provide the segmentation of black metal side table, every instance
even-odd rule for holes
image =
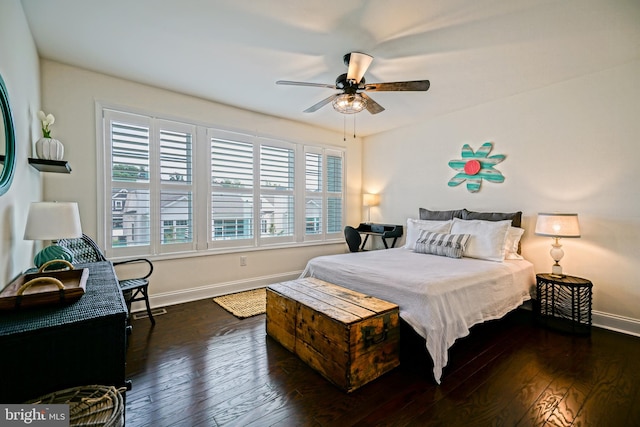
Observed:
[[[549,274],[536,274],[537,284],[536,288],[537,298],[537,318],[540,323],[551,328],[570,333],[587,335],[591,333],[592,317],[592,282],[583,278],[572,276],[559,277]]]

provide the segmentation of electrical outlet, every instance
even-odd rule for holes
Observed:
[[[245,256],[240,256],[240,266],[246,266],[247,264],[247,257]]]

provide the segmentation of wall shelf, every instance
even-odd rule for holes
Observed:
[[[67,173],[70,173],[72,169],[71,168],[67,161],[61,160],[49,160],[33,158],[29,158],[28,161],[31,166],[38,170],[42,172]]]

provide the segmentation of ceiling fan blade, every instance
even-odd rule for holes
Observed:
[[[376,114],[381,112],[385,110],[385,108],[383,107],[375,101],[370,97],[364,93],[360,93],[361,96],[367,101],[366,108],[368,112],[372,114]]]
[[[304,86],[313,87],[321,87],[325,88],[336,89],[335,85],[319,83],[301,82],[282,80],[278,80],[275,84],[282,85]]]
[[[363,90],[368,91],[427,91],[430,86],[429,80],[420,80],[416,81],[395,82],[381,83],[369,83],[365,84]]]
[[[348,69],[347,76],[347,80],[352,80],[359,83],[370,65],[373,59],[373,57],[369,55],[357,52],[351,52],[349,55]]]
[[[340,95],[342,94],[338,93],[330,96],[313,105],[305,110],[304,111],[305,113],[309,113],[317,111],[319,109],[332,101]]]

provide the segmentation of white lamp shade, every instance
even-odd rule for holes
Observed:
[[[30,206],[24,236],[24,240],[50,240],[54,241],[65,238],[78,238],[82,236],[82,231],[77,202],[33,202]]]
[[[363,206],[370,206],[368,207],[374,206],[378,206],[380,201],[379,194],[374,194],[367,193],[363,194]]]
[[[366,71],[369,67],[374,57],[363,53],[355,52],[350,53],[349,62],[348,67],[347,80],[352,80],[359,84]]]
[[[566,238],[576,238],[580,237],[580,229],[578,219],[578,214],[574,213],[539,213],[536,221],[535,234],[543,236]]]

